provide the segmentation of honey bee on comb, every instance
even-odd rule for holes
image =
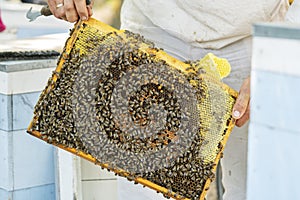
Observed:
[[[140,35],[125,31],[119,31],[94,19],[89,20],[77,23],[72,31],[59,60],[58,65],[35,107],[33,119],[28,129],[29,133],[50,143],[85,158],[118,175],[126,177],[130,181],[142,184],[160,192],[166,197],[172,197],[176,199],[203,199],[210,183],[214,178],[214,173],[227,139],[234,124],[231,116],[231,112],[237,93],[226,85],[221,82],[221,78],[227,75],[230,69],[227,62],[210,54],[198,62],[182,62],[168,55],[161,49],[156,48],[153,43],[146,40]]]

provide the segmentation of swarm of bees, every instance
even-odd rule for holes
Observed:
[[[128,31],[120,32],[111,32],[104,34],[100,31],[83,24],[77,36],[76,41],[69,53],[60,57],[64,60],[61,69],[54,72],[35,107],[33,121],[29,129],[29,133],[38,132],[41,138],[49,143],[75,149],[79,152],[90,155],[100,163],[106,163],[108,169],[115,171],[117,175],[125,175],[117,171],[125,171],[128,180],[136,181],[140,177],[167,189],[166,197],[197,199],[206,191],[205,184],[214,178],[214,171],[216,164],[216,156],[222,149],[221,139],[229,132],[228,127],[231,122],[230,112],[234,99],[234,95],[227,95],[224,99],[224,106],[220,105],[214,110],[205,100],[211,97],[204,79],[199,77],[199,73],[203,73],[203,69],[198,69],[190,63],[190,72],[183,73],[164,60],[157,57],[155,52],[162,51],[141,36]],[[212,145],[206,138],[208,134],[220,134],[219,139],[208,152],[214,156],[208,160],[204,148]],[[212,131],[212,122],[206,122],[209,111],[215,124],[220,124],[217,132]],[[221,129],[222,123],[227,129]],[[144,50],[151,49],[151,53]],[[84,29],[91,28],[89,32]]]

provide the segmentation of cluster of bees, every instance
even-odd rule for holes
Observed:
[[[91,35],[87,37],[77,38],[87,44],[93,44],[87,54],[81,54],[79,49],[74,48],[65,61],[60,71],[53,74],[57,79],[50,78],[46,88],[40,97],[34,111],[35,119],[32,130],[40,132],[43,139],[50,143],[63,145],[91,155],[101,163],[108,164],[108,169],[127,171],[129,181],[140,177],[166,188],[172,193],[176,193],[177,198],[183,197],[193,199],[199,199],[207,179],[213,179],[215,174],[211,171],[216,165],[212,162],[204,162],[201,158],[200,151],[203,140],[200,115],[197,106],[202,97],[206,95],[205,91],[196,75],[184,74],[168,65],[165,61],[158,59],[153,55],[141,50],[141,46],[146,44],[147,48],[154,48],[153,44],[147,41],[139,35],[126,31],[122,34],[113,32],[100,37]],[[199,82],[198,88],[188,83],[192,79]]]

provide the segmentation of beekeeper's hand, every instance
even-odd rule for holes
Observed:
[[[88,18],[92,16],[93,12],[92,11],[93,0],[90,5],[86,5],[86,0],[48,0],[48,4],[51,11],[56,18],[62,19],[71,22],[75,22],[79,20],[79,19],[83,20],[87,20]]]
[[[233,117],[236,121],[236,126],[240,127],[244,125],[249,119],[250,115],[250,77],[246,78],[248,79],[245,79],[240,89],[239,94],[236,101],[235,105],[233,107],[233,111],[232,115]]]

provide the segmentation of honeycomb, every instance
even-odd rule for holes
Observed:
[[[220,81],[229,74],[230,64],[225,60],[209,54],[199,61],[191,62],[182,62],[170,56],[161,49],[156,48],[152,42],[146,40],[140,35],[124,30],[117,30],[92,18],[87,21],[81,21],[77,23],[72,31],[58,62],[57,67],[50,78],[34,109],[34,116],[28,128],[29,133],[49,143],[71,152],[99,165],[104,168],[135,183],[140,183],[161,193],[167,198],[184,199],[204,199],[210,183],[214,179],[216,166],[222,154],[223,148],[234,125],[231,115],[231,111],[238,93]]]

